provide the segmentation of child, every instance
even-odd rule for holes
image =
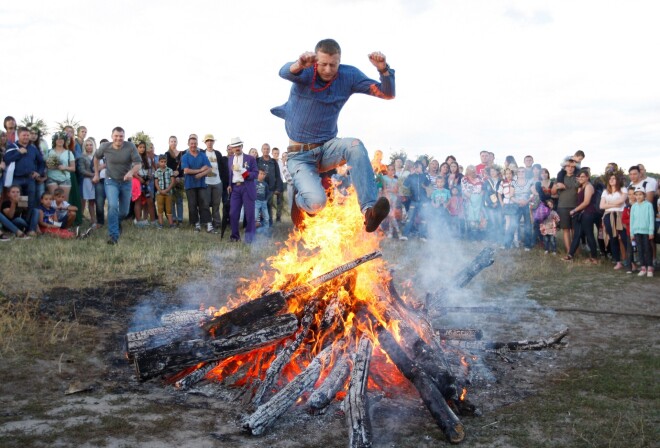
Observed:
[[[53,193],[52,198],[51,207],[55,208],[57,212],[57,219],[61,224],[61,229],[70,228],[75,220],[76,217],[77,207],[70,204],[65,200],[65,191],[60,188],[56,188]]]
[[[447,209],[449,213],[451,226],[457,236],[459,236],[462,232],[463,227],[462,223],[463,219],[463,201],[457,186],[453,186],[451,190],[451,197],[447,204]]]
[[[551,250],[553,255],[557,255],[556,234],[560,218],[558,214],[554,209],[554,201],[551,199],[547,199],[545,203],[551,211],[545,220],[539,224],[539,228],[540,232],[543,237],[545,252],[547,255]]]
[[[257,227],[266,227],[269,221],[269,217],[267,201],[268,185],[265,180],[266,178],[266,171],[263,169],[259,169],[258,176],[256,183],[255,217]]]
[[[448,203],[451,198],[451,192],[446,187],[446,182],[444,176],[438,176],[435,181],[435,188],[431,194],[431,205],[436,212],[435,214],[438,219],[438,222],[442,222],[448,216],[447,207]]]
[[[640,268],[639,276],[644,276],[653,277],[654,272],[651,246],[654,242],[654,216],[652,204],[646,200],[646,193],[644,187],[636,187],[634,194],[636,202],[632,205],[630,213],[630,232],[636,243],[638,249]]]
[[[398,189],[399,187],[398,180],[395,174],[395,167],[393,164],[388,166],[385,174],[379,175],[382,183],[382,193],[390,202],[390,204],[396,204],[398,197]],[[387,238],[392,238],[394,230],[399,237],[401,233],[396,216],[396,211],[395,207],[391,207],[389,215],[383,223],[383,227],[387,227]]]
[[[167,166],[167,158],[165,154],[159,157],[158,168],[155,172],[155,185],[157,192],[156,198],[158,214],[158,228],[163,229],[163,213],[166,215],[170,229],[176,227],[173,222],[172,209],[172,190],[175,184],[173,181],[173,170]]]
[[[348,188],[351,184],[350,178],[348,174],[348,165],[341,165],[336,168],[336,174],[333,174],[331,178],[332,185],[334,186],[334,199],[340,204],[344,203],[345,199],[348,195]]]
[[[576,174],[581,168],[581,162],[585,157],[585,153],[581,150],[577,150],[573,156],[566,157],[561,164],[561,168],[562,168],[559,172],[557,176],[556,183],[564,183],[564,179],[566,174],[565,168],[564,168],[566,164],[569,160],[573,160],[576,164],[575,169]]]
[[[518,207],[513,201],[513,199],[515,192],[513,176],[513,170],[507,167],[504,171],[504,178],[498,190],[498,195],[503,212],[505,217],[504,242],[503,248],[507,249],[511,248],[516,227],[518,226],[513,222],[516,215]]]
[[[42,194],[40,204],[37,210],[39,214],[38,224],[40,231],[45,234],[50,234],[65,239],[73,239],[76,235],[72,232],[66,229],[62,228],[62,223],[58,219],[58,211],[53,205],[54,202],[53,197],[50,193],[46,192]]]
[[[624,264],[627,268],[627,274],[631,274],[636,270],[634,248],[636,248],[636,244],[631,237],[630,226],[630,213],[632,204],[635,202],[634,191],[633,189],[628,189],[626,202],[625,202],[621,220],[624,230],[627,234],[627,244],[625,249],[626,255]]]

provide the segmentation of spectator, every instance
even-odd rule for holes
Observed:
[[[41,233],[54,235],[54,236],[65,239],[73,239],[76,235],[70,230],[62,228],[62,224],[58,219],[58,214],[56,209],[52,205],[53,197],[49,192],[45,192],[41,198],[41,202],[37,210],[39,214],[38,225]]]
[[[445,182],[445,186],[449,185],[448,184],[448,176],[450,168],[448,163],[444,162],[440,165],[439,172],[439,176],[443,177]]]
[[[613,269],[618,270],[623,268],[620,245],[620,240],[624,247],[628,245],[627,235],[623,227],[622,216],[627,196],[627,191],[623,186],[623,178],[613,173],[607,177],[607,186],[601,197],[599,206],[604,212],[603,221],[607,237],[609,237],[609,245],[613,259],[616,263]]]
[[[539,226],[539,231],[543,238],[545,254],[552,252],[553,255],[557,255],[556,234],[560,217],[554,209],[554,201],[551,199],[547,199],[544,203],[550,210],[550,212],[544,221],[541,222]]]
[[[288,194],[288,180],[285,174],[284,170],[286,163],[280,156],[280,150],[276,147],[272,149],[272,157],[278,165],[279,173],[280,173],[281,187],[280,194],[276,195],[275,207],[276,209],[276,222],[281,222],[281,217],[284,206],[284,193],[286,190]],[[287,194],[287,198],[289,197]]]
[[[294,200],[293,195],[293,182],[292,177],[288,170],[287,164],[288,156],[288,152],[283,152],[281,159],[281,165],[283,178],[286,180],[287,198],[287,209],[290,214],[292,202]]]
[[[471,239],[479,239],[481,231],[485,228],[485,214],[483,208],[483,202],[482,183],[481,178],[477,176],[476,170],[473,165],[468,165],[466,169],[466,174],[461,181],[462,189],[462,193],[464,197],[464,213],[466,224],[467,236]]]
[[[219,151],[214,149],[214,144],[215,140],[213,134],[207,134],[204,138],[204,142],[206,147],[205,153],[211,165],[211,169],[207,172],[206,181],[207,187],[205,191],[206,197],[206,201],[210,206],[213,233],[218,233],[222,223],[221,212],[222,202],[225,190],[228,182],[227,159]]]
[[[503,248],[510,249],[512,244],[516,226],[517,224],[514,220],[518,212],[518,206],[513,200],[515,191],[513,177],[513,171],[509,168],[504,168],[504,178],[501,183],[498,190],[498,195],[504,218],[504,241]]]
[[[513,171],[517,169],[518,165],[514,157],[515,156],[510,155],[505,157],[505,162],[504,167],[512,169],[513,175],[514,173],[514,179],[517,174],[518,173]]]
[[[36,232],[38,223],[38,213],[29,213],[26,200],[24,204],[21,204],[20,191],[20,187],[16,186],[9,187],[7,199],[3,201],[0,207],[0,223],[6,229],[15,235],[19,238],[24,238],[32,236],[36,236]]]
[[[347,165],[341,165],[336,168],[336,173],[331,176],[331,181],[334,188],[334,199],[340,204],[344,203],[349,194],[348,189],[351,185],[351,180],[348,171]]]
[[[270,146],[268,143],[264,143],[261,148],[262,153],[262,157],[257,158],[257,164],[259,169],[263,169],[266,173],[266,182],[268,186],[267,197],[267,204],[269,220],[268,224],[271,228],[273,224],[273,198],[282,194],[282,182],[278,164],[270,155]]]
[[[449,223],[449,214],[447,208],[447,206],[451,198],[451,192],[446,187],[446,182],[444,176],[437,176],[435,183],[435,188],[431,195],[431,206],[430,213],[431,229],[432,231],[430,236],[436,239],[445,231],[446,227]]]
[[[564,183],[564,177],[566,173],[565,166],[571,161],[573,161],[576,170],[581,170],[581,161],[585,158],[585,154],[582,150],[577,150],[573,156],[569,156],[564,159],[560,164],[562,169],[559,171],[556,180],[557,183]]]
[[[255,148],[251,148],[248,153],[248,155],[249,155],[255,159],[255,160],[259,158],[257,149]]]
[[[527,180],[532,179],[534,179],[534,170],[533,172],[534,161],[533,157],[530,155],[528,155],[524,157],[525,176]]]
[[[428,198],[425,188],[430,184],[428,177],[423,172],[423,165],[421,161],[414,162],[414,172],[407,177],[404,184],[411,193],[408,199],[409,207],[408,219],[402,234],[399,239],[402,240],[407,240],[415,225],[417,219],[423,220],[423,208]],[[418,232],[420,239],[425,240],[425,234],[424,230],[420,228]]]
[[[463,200],[459,188],[455,186],[451,190],[451,197],[447,205],[447,209],[450,217],[450,227],[455,236],[458,237],[462,235],[464,227]]]
[[[256,227],[267,227],[269,220],[269,213],[267,203],[269,186],[266,180],[266,170],[259,167],[256,185],[255,214]]]
[[[94,175],[99,177],[99,182],[95,183],[92,177],[92,183],[94,184],[96,208],[96,225],[91,227],[98,228],[105,225],[105,203],[106,199],[105,192],[105,188],[104,184],[106,176],[105,159],[98,160],[98,172],[94,171]],[[101,139],[100,144],[108,143],[108,139]],[[96,170],[94,167],[95,163],[91,166]],[[96,158],[93,159],[93,163],[96,159]]]
[[[80,174],[83,180],[82,183],[82,204],[83,210],[87,204],[90,217],[91,225],[94,229],[96,226],[96,196],[95,187],[92,181],[94,176],[93,165],[93,161],[96,150],[96,145],[93,138],[88,138],[83,144],[84,150],[82,156],[76,161],[77,169],[76,171]]]
[[[18,140],[18,133],[16,120],[11,116],[6,116],[3,123],[6,134],[7,142],[11,144],[15,144]]]
[[[173,213],[173,219],[177,225],[181,225],[183,222],[183,213],[184,209],[183,205],[184,185],[184,178],[181,166],[181,161],[182,153],[177,148],[178,140],[176,136],[170,136],[168,142],[168,150],[166,154],[167,160],[167,165],[173,172],[173,179],[174,185],[172,191]]]
[[[630,217],[631,235],[635,240],[638,250],[640,269],[638,276],[644,276],[653,277],[654,273],[654,269],[651,248],[654,243],[654,224],[655,222],[652,205],[648,202],[647,197],[648,193],[645,188],[638,186],[634,193],[636,202],[631,207]]]
[[[46,163],[48,170],[48,176],[46,184],[48,190],[52,195],[56,189],[60,188],[64,190],[65,198],[68,200],[71,189],[72,179],[76,170],[76,163],[74,154],[67,149],[69,136],[64,132],[60,131],[55,133],[52,138],[53,140],[53,148],[46,153]]]
[[[502,240],[502,209],[498,194],[501,183],[499,169],[491,165],[487,170],[487,176],[483,184],[484,209],[486,216],[487,234],[490,241],[501,244]]]
[[[57,213],[57,220],[62,224],[61,228],[71,228],[75,221],[78,209],[73,205],[66,201],[65,194],[62,188],[56,188],[52,195],[51,207],[55,209]]]
[[[383,194],[387,197],[391,204],[396,204],[398,201],[398,180],[395,174],[395,165],[393,164],[387,167],[387,172],[382,176]],[[396,208],[392,207],[388,216],[385,221],[385,226],[387,230],[387,238],[392,238],[395,230],[397,237],[401,236],[401,232],[396,217]]]
[[[450,170],[448,176],[447,182],[447,186],[450,190],[455,187],[457,187],[460,193],[461,186],[461,182],[463,177],[463,174],[459,172],[459,167],[458,162],[454,161],[450,163]]]
[[[658,183],[656,179],[651,177],[647,177],[647,172],[645,166],[642,164],[638,164],[639,173],[639,178],[640,182],[646,183],[646,191],[647,199],[651,204],[654,211],[654,215],[658,215],[659,209],[657,204],[657,200],[660,199],[660,196],[656,195],[656,191],[658,188]],[[653,260],[657,259],[656,258],[656,244],[651,244],[652,248]]]
[[[153,178],[153,168],[151,165],[151,161],[147,153],[147,146],[146,142],[140,141],[135,142],[141,160],[140,167],[133,177],[132,186],[132,197],[134,204],[135,224],[142,227],[149,225],[150,221],[155,224],[156,220],[152,192],[149,188],[149,184]],[[146,220],[142,218],[146,216]]]
[[[588,262],[592,264],[598,264],[597,255],[597,247],[594,235],[594,223],[598,211],[592,202],[592,197],[594,194],[594,188],[590,181],[589,174],[587,170],[582,169],[577,178],[579,186],[577,193],[577,206],[569,212],[572,219],[573,227],[573,239],[567,255],[563,260],[568,261],[572,261],[579,246],[581,237],[585,235],[590,252],[590,257]],[[568,172],[564,181],[568,178]]]
[[[14,143],[9,143],[3,158],[6,167],[4,175],[4,186],[8,188],[13,185],[19,186],[21,190],[21,195],[28,196],[28,208],[31,213],[37,207],[36,186],[36,179],[45,175],[45,164],[40,150],[33,145],[29,143],[29,130],[23,126],[18,129],[18,140]],[[6,122],[5,122],[6,126],[12,126]]]
[[[490,159],[490,152],[483,150],[480,153],[480,158],[481,162],[475,168],[477,176],[483,179],[489,176],[488,170]]]
[[[206,231],[211,234],[214,230],[211,220],[209,205],[206,201],[207,195],[205,191],[206,187],[206,176],[211,167],[210,163],[205,153],[198,151],[198,139],[196,134],[191,134],[188,139],[188,148],[182,157],[181,163],[181,167],[185,176],[184,186],[188,202],[189,214],[189,221],[195,232],[199,232],[202,225],[206,225]]]
[[[244,208],[245,219],[246,221],[245,242],[251,244],[254,240],[256,228],[255,218],[254,214],[255,210],[256,188],[255,181],[258,175],[258,170],[255,158],[242,152],[243,146],[243,141],[237,137],[232,139],[230,145],[234,154],[229,157],[228,161],[231,183],[229,187],[230,201],[230,214],[231,234],[230,241],[235,242],[240,241],[239,224],[241,208]]]
[[[382,163],[383,153],[381,150],[376,150],[372,159],[371,162],[372,169],[375,176],[381,175],[387,173],[387,166]]]
[[[560,228],[562,229],[564,246],[568,253],[573,237],[573,229],[570,211],[576,207],[578,203],[577,198],[577,193],[578,183],[575,174],[575,163],[572,159],[567,161],[564,168],[565,172],[563,182],[556,181],[551,192],[558,195],[557,208],[557,212],[560,217]]]
[[[155,180],[155,187],[157,191],[157,195],[156,200],[157,204],[158,226],[161,230],[163,227],[163,214],[166,215],[170,228],[177,227],[174,223],[172,212],[172,192],[175,182],[172,169],[167,166],[167,156],[164,155],[159,158],[158,167],[154,174]]]
[[[436,178],[441,175],[440,174],[440,165],[437,159],[432,159],[429,164],[428,172],[427,174],[429,178],[431,185],[435,185],[436,183]]]
[[[519,167],[517,171],[517,178],[513,181],[514,193],[513,201],[517,206],[517,214],[514,219],[514,227],[519,224],[522,217],[522,229],[519,228],[519,239],[523,242],[525,251],[531,250],[533,243],[533,230],[531,222],[531,213],[530,204],[533,198],[533,190],[535,183],[533,178],[526,178],[526,167]]]

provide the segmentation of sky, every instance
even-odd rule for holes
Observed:
[[[0,0],[0,39],[5,68],[0,79],[0,116],[12,115],[19,120],[30,114],[45,120],[51,128],[69,116],[80,122],[97,141],[109,137],[113,127],[122,126],[129,136],[141,130],[152,137],[158,154],[166,151],[168,136],[177,135],[182,150],[190,133],[215,134],[216,148],[223,149],[232,137],[240,136],[248,149],[267,143],[280,149],[288,144],[283,121],[270,113],[270,108],[285,103],[291,84],[277,76],[281,65],[312,49],[320,39],[333,38],[342,46],[342,63],[356,66],[371,78],[379,77],[366,55],[381,50],[396,73],[396,99],[387,101],[364,95],[354,95],[345,106],[339,118],[339,137],[360,137],[371,154],[378,148],[388,155],[403,150],[411,157],[424,153],[442,160],[451,153],[463,165],[478,164],[480,150],[494,151],[498,165],[510,154],[520,163],[527,153],[555,174],[563,157],[581,149],[587,154],[583,164],[600,174],[609,161],[625,167],[644,162],[648,171],[660,173],[660,64],[658,56],[660,1],[472,0],[343,0],[322,2],[315,0],[170,1],[88,0],[28,1]]]

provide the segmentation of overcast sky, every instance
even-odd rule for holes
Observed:
[[[270,108],[285,102],[291,85],[277,75],[280,67],[324,38],[333,37],[342,45],[342,63],[357,66],[370,77],[378,77],[366,54],[381,50],[396,73],[397,98],[389,102],[357,94],[346,104],[339,121],[339,136],[361,138],[369,150],[382,149],[386,154],[403,149],[411,156],[424,153],[442,159],[453,153],[463,165],[479,162],[479,150],[495,151],[498,164],[510,153],[521,163],[527,153],[556,174],[560,159],[580,148],[588,154],[585,163],[599,173],[610,160],[626,167],[643,161],[649,171],[660,172],[660,2],[656,1],[465,0],[257,1],[31,1],[0,0],[0,37],[4,67],[1,82],[0,114],[21,118],[31,113],[52,125],[71,115],[88,127],[90,136],[108,139],[113,126],[122,125],[129,135],[142,130],[154,138],[157,154],[166,151],[168,135],[177,135],[182,149],[189,133],[215,133],[217,148],[224,148],[231,137],[240,136],[248,148],[266,143],[284,148],[288,142],[282,120],[270,114]]]

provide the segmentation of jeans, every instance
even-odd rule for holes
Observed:
[[[369,157],[366,149],[360,139],[350,138],[335,138],[312,150],[289,153],[287,167],[293,178],[293,183],[297,193],[295,199],[298,206],[309,214],[315,214],[325,207],[327,199],[326,192],[322,185],[319,173],[329,171],[344,163],[350,167],[351,177],[362,212],[373,206],[377,198],[377,190]]]
[[[408,214],[408,221],[407,221],[403,231],[403,236],[408,236],[411,232],[416,221],[419,214],[420,219],[423,213],[422,206],[423,206],[421,201],[411,201]],[[420,225],[419,233],[420,237],[424,237],[423,227]]]
[[[132,181],[122,181],[106,178],[104,182],[105,188],[105,193],[108,203],[108,234],[111,239],[118,240],[120,233],[120,221],[125,218],[128,214],[130,206],[132,190]]]
[[[191,188],[186,190],[186,194],[188,202],[189,212],[189,221],[191,225],[206,224],[211,222],[211,216],[209,208],[209,205],[206,200],[207,197],[206,188]]]
[[[30,216],[30,224],[28,225],[27,221],[21,217],[16,217],[11,220],[7,217],[4,214],[0,213],[0,224],[7,230],[14,234],[17,234],[19,230],[25,233],[31,231],[35,231],[37,230],[39,215],[37,211],[33,211]]]
[[[503,226],[501,208],[484,207],[485,212],[487,221],[487,237],[489,240],[499,244],[503,242]]]
[[[223,192],[223,187],[222,183],[211,185],[207,184],[207,188],[205,189],[206,201],[207,206],[211,209],[211,216],[212,224],[214,228],[220,228],[221,224],[221,217],[220,210],[222,206]]]
[[[613,236],[613,232],[612,225],[610,219],[610,213],[604,215],[603,220],[604,227],[606,232],[610,239],[610,248],[612,255],[613,260],[617,262],[621,262],[621,250],[619,244],[620,239],[625,248],[628,244],[628,236],[625,229],[618,231],[616,237]],[[618,213],[616,212],[610,212],[613,213]]]
[[[255,218],[257,222],[261,222],[261,227],[265,227],[269,221],[269,214],[267,201],[263,200],[255,200]]]
[[[183,217],[184,210],[183,201],[183,190],[176,187],[172,189],[173,195],[173,200],[172,198],[173,206],[173,213],[174,221],[177,221],[178,223],[182,223],[184,218]],[[177,181],[174,178],[173,181]]]
[[[650,240],[648,234],[635,234],[634,236],[638,250],[638,259],[640,267],[646,267],[653,268],[653,256],[651,244],[654,243],[654,240]]]
[[[556,253],[557,251],[556,240],[556,236],[554,235],[544,235],[543,237],[544,247],[546,252],[551,252]]]
[[[25,176],[17,177],[15,176],[13,180],[13,185],[19,186],[21,191],[21,195],[26,195],[28,198],[28,210],[30,210],[30,214],[28,218],[29,220],[35,214],[35,210],[40,202],[40,198],[37,197],[37,191],[36,182],[33,178],[29,176]]]
[[[594,223],[596,218],[596,214],[587,214],[583,213],[580,218],[573,217],[573,225],[574,235],[569,252],[570,257],[574,256],[580,244],[581,237],[585,237],[590,250],[590,254],[591,258],[596,258],[597,254],[597,245],[594,234]]]
[[[519,238],[520,240],[522,235],[524,232],[524,237],[523,241],[524,247],[528,248],[532,248],[533,244],[533,240],[531,218],[529,205],[518,206],[517,214],[514,217],[514,226],[519,225],[521,215],[523,219],[523,223],[521,228],[519,228]]]
[[[96,220],[97,224],[101,225],[105,225],[105,204],[106,198],[105,187],[104,182],[100,181],[100,182],[94,185],[95,190],[96,212]]]

